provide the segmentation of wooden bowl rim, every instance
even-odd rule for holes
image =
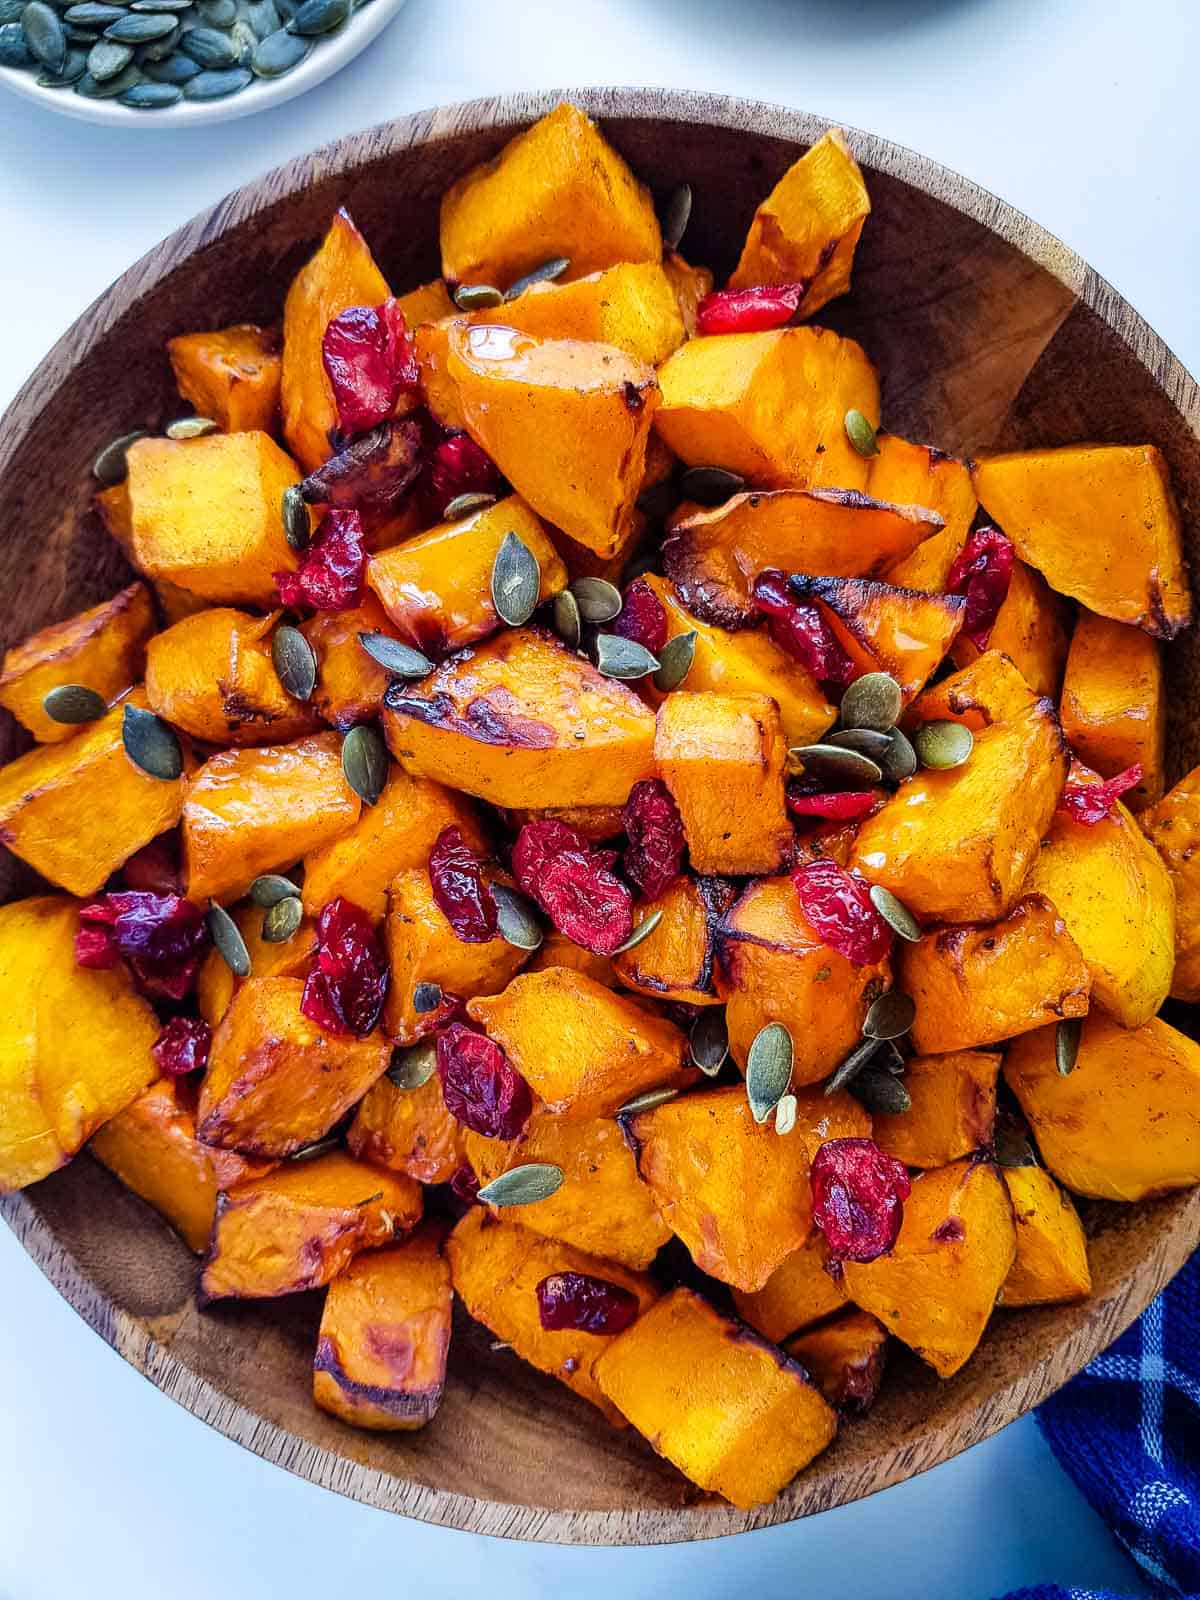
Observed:
[[[454,1493],[361,1466],[345,1454],[311,1444],[222,1394],[93,1285],[24,1193],[0,1197],[0,1212],[39,1269],[79,1314],[120,1355],[159,1388],[231,1439],[297,1475],[367,1504],[439,1525],[501,1537],[566,1544],[649,1545],[721,1536],[772,1526],[855,1500],[939,1464],[1033,1408],[1131,1324],[1184,1263],[1200,1239],[1199,1187],[1163,1201],[1162,1222],[1153,1251],[1139,1262],[1138,1271],[1087,1303],[1091,1315],[1056,1346],[1053,1373],[1048,1362],[987,1393],[971,1418],[931,1439],[918,1435],[872,1459],[870,1479],[823,1480],[815,1492],[806,1491],[804,1475],[773,1504],[746,1511],[713,1502],[646,1510],[550,1511]],[[140,299],[233,228],[311,185],[466,132],[520,127],[568,99],[598,119],[678,121],[809,145],[837,120],[745,98],[693,91],[614,87],[525,91],[421,111],[342,138],[274,169],[230,194],[153,247],[85,310],[36,367],[0,420],[0,472],[6,467],[59,382]],[[1135,354],[1195,435],[1200,436],[1200,388],[1168,346],[1104,278],[1054,235],[984,188],[902,145],[839,123],[863,166],[898,178],[981,224],[1068,287]]]

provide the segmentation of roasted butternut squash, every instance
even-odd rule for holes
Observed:
[[[891,562],[882,574],[892,585],[932,593],[944,592],[953,563],[964,545],[978,506],[968,464],[931,446],[912,443],[893,434],[881,432],[876,438],[878,453],[869,463],[868,492],[877,499],[900,505],[924,507],[942,517],[944,527],[921,542],[912,552]]]
[[[316,947],[316,927],[313,918],[305,918],[296,933],[284,942],[272,942],[263,937],[264,910],[251,903],[234,908],[232,915],[245,944],[250,963],[249,978],[304,977],[308,973]],[[201,1016],[215,1029],[226,1014],[235,992],[242,980],[235,977],[226,960],[214,946],[207,951],[197,974],[196,997]]]
[[[849,1307],[822,1324],[788,1340],[784,1347],[786,1354],[801,1364],[826,1400],[838,1410],[856,1413],[866,1412],[873,1403],[882,1380],[888,1341],[887,1332],[873,1316]]]
[[[1141,781],[1123,797],[1130,811],[1139,812],[1162,797],[1164,785],[1166,709],[1160,644],[1141,630],[1081,610],[1072,634],[1063,682],[1060,715],[1065,736],[1080,759],[1106,779],[1138,763],[1144,769]]]
[[[992,725],[1028,713],[1038,698],[1011,658],[994,649],[976,656],[972,663],[925,689],[909,707],[903,718],[903,725],[909,733],[925,722],[945,720],[957,721],[978,732]]]
[[[415,329],[453,314],[455,308],[444,279],[439,277],[397,297],[397,302],[409,329]]]
[[[436,1071],[417,1089],[402,1088],[387,1075],[379,1078],[361,1101],[346,1136],[350,1152],[364,1161],[403,1173],[424,1184],[447,1183],[466,1162],[464,1127],[447,1111]]]
[[[860,673],[883,671],[897,679],[906,703],[914,697],[938,668],[958,635],[966,602],[958,596],[930,595],[862,579],[792,577],[789,587],[797,601],[815,602]]]
[[[712,272],[704,267],[691,265],[676,251],[665,253],[662,263],[663,269],[671,284],[682,319],[687,338],[695,338],[697,331],[699,303],[713,290],[714,281]]]
[[[359,640],[362,633],[379,633],[395,637],[395,630],[374,595],[367,593],[359,606],[345,611],[318,611],[299,627],[317,657],[317,682],[309,704],[326,723],[343,732],[360,722],[378,717],[384,694],[392,679],[389,673],[368,654]]]
[[[614,958],[613,966],[619,982],[627,988],[653,998],[699,1006],[719,1004],[721,997],[720,976],[716,961],[716,933],[720,918],[736,892],[727,881],[682,876],[655,900],[640,905],[638,917],[646,917],[661,911],[660,923],[632,949]]]
[[[539,972],[554,968],[562,968],[581,973],[604,987],[615,988],[618,984],[617,975],[611,958],[589,952],[565,935],[551,929],[546,932],[542,944],[524,968],[525,972]]]
[[[873,1137],[879,1146],[909,1167],[932,1168],[945,1166],[990,1144],[996,1113],[996,1090],[1001,1054],[980,1050],[957,1050],[938,1055],[918,1055],[908,1060],[902,1081],[912,1103],[908,1111],[898,1114],[874,1113]]]
[[[217,330],[180,335],[167,341],[167,351],[180,395],[193,406],[198,415],[212,418],[227,434],[255,430],[274,432],[278,418],[281,374],[281,359],[276,335],[254,324],[239,324]]]
[[[1175,960],[1170,992],[1174,998],[1189,1001],[1200,1000],[1200,848],[1200,767],[1186,775],[1161,800],[1140,815],[1139,822],[1166,865],[1175,892]]]
[[[1014,662],[1036,695],[1057,698],[1062,681],[1070,634],[1069,607],[1062,597],[1054,592],[1037,571],[1017,560],[1013,565],[1009,587],[988,638],[988,648],[1006,653]],[[964,667],[972,663],[979,649],[971,640],[960,634],[955,640],[950,654],[957,666]]]
[[[1016,1233],[1016,1257],[1000,1293],[1000,1304],[1012,1308],[1069,1301],[1087,1297],[1092,1292],[1086,1237],[1074,1204],[1047,1171],[1035,1165],[1001,1168],[1013,1205]]]
[[[615,805],[581,806],[521,808],[507,813],[510,826],[517,832],[527,822],[542,820],[557,820],[572,828],[589,841],[600,843],[619,838],[624,832],[623,808]]]
[[[746,1323],[773,1343],[780,1344],[790,1335],[844,1307],[848,1300],[839,1276],[829,1269],[831,1265],[823,1235],[814,1228],[803,1244],[786,1256],[759,1290],[751,1292],[734,1289],[733,1298],[738,1314]]]

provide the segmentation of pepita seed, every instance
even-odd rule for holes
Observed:
[[[728,1034],[725,1013],[723,1007],[704,1007],[693,1022],[689,1035],[689,1051],[691,1059],[698,1069],[708,1077],[714,1077],[719,1074],[728,1056]]]
[[[85,72],[75,85],[75,93],[94,99],[117,98],[142,80],[142,74],[136,66],[131,65],[115,77],[104,81],[95,80],[90,73]]]
[[[974,738],[972,731],[964,724],[953,721],[933,721],[924,724],[915,731],[912,742],[917,757],[923,765],[934,770],[952,769],[965,763],[973,750]]]
[[[664,250],[669,253],[677,250],[690,220],[693,198],[691,186],[684,182],[675,189],[664,206],[661,227]]]
[[[0,66],[13,67],[26,67],[32,63],[33,58],[26,42],[23,29],[19,20],[0,25]]]
[[[1067,1076],[1073,1071],[1076,1065],[1082,1037],[1083,1019],[1079,1018],[1061,1019],[1057,1024],[1055,1038],[1055,1057],[1057,1070],[1060,1075]]]
[[[908,908],[891,891],[880,885],[872,885],[869,891],[869,897],[877,912],[895,933],[908,942],[918,942],[922,936],[921,926]]]
[[[541,587],[541,573],[537,558],[515,532],[509,531],[505,535],[494,560],[490,583],[491,597],[498,616],[510,626],[520,626],[529,620],[537,606]]]
[[[81,48],[69,48],[61,71],[55,72],[45,69],[37,75],[36,82],[40,87],[53,88],[63,88],[72,86],[83,76],[87,65],[87,52]]]
[[[105,38],[114,42],[132,45],[139,45],[154,42],[172,33],[178,27],[176,16],[168,13],[129,13],[106,27],[104,31]]]
[[[875,430],[863,413],[852,407],[845,414],[844,423],[846,434],[852,446],[861,456],[868,457],[874,456],[879,453]]]
[[[763,1124],[780,1100],[789,1090],[793,1068],[793,1046],[790,1033],[783,1024],[775,1022],[768,1024],[759,1031],[752,1042],[747,1056],[746,1075],[746,1091],[752,1115],[756,1123]]]
[[[654,1109],[679,1097],[679,1091],[673,1088],[661,1087],[648,1090],[626,1102],[615,1114],[618,1119],[632,1116]]]
[[[681,477],[680,488],[684,499],[708,506],[716,506],[745,490],[745,480],[738,474],[716,466],[702,466],[688,468]]]
[[[272,638],[272,658],[276,673],[285,692],[297,701],[309,701],[315,688],[317,673],[317,660],[311,644],[298,629],[285,624],[277,627]]]
[[[412,1006],[415,1013],[422,1015],[435,1010],[442,1004],[443,992],[441,986],[435,983],[427,982],[421,982],[414,987],[412,995]]]
[[[868,729],[885,732],[896,724],[902,705],[902,693],[899,684],[891,675],[883,672],[871,672],[863,675],[848,686],[843,696],[840,707],[840,719],[844,727],[851,729]]]
[[[265,912],[262,923],[262,939],[268,943],[285,943],[295,936],[303,919],[303,908],[301,900],[294,895],[279,900]]]
[[[264,874],[255,879],[249,890],[250,899],[257,905],[265,909],[269,909],[284,899],[297,897],[301,893],[296,883],[287,877],[279,874]]]
[[[596,664],[601,674],[621,680],[636,680],[658,672],[661,661],[638,642],[618,635],[603,633],[596,636]]]
[[[570,589],[564,589],[555,596],[552,609],[553,622],[556,633],[573,649],[578,649],[582,635],[581,617],[578,604],[574,595]]]
[[[103,696],[90,687],[74,684],[58,685],[46,694],[42,702],[42,709],[54,722],[67,725],[75,725],[95,721],[107,712],[107,704]]]
[[[593,577],[583,577],[572,583],[570,589],[576,601],[581,618],[586,622],[598,624],[611,620],[618,616],[623,607],[623,598],[619,589],[608,581]]]
[[[498,910],[498,933],[507,943],[515,948],[532,951],[540,947],[543,941],[543,931],[536,915],[533,903],[524,895],[506,885],[495,883],[490,886]]]
[[[312,41],[282,27],[263,38],[254,50],[250,63],[253,73],[262,78],[281,77],[305,60],[312,50]]]
[[[236,977],[245,978],[249,975],[251,968],[249,953],[237,924],[225,909],[215,902],[211,902],[206,918],[208,929],[214,945],[218,952]]]
[[[304,0],[287,25],[291,31],[308,36],[328,34],[346,22],[350,12],[349,0]]]
[[[911,742],[899,728],[892,728],[887,736],[889,743],[888,751],[879,761],[885,778],[889,781],[899,783],[912,776],[917,771],[917,758]]]
[[[83,27],[68,23],[64,25],[66,36],[69,44],[85,44],[89,47],[100,39],[101,33],[99,29]]]
[[[655,686],[661,693],[668,693],[678,688],[685,680],[693,664],[698,635],[694,629],[674,636],[664,645],[659,655],[660,666],[654,677]]]
[[[779,1100],[775,1108],[774,1124],[776,1133],[781,1136],[785,1136],[791,1133],[795,1128],[798,1114],[798,1102],[795,1094],[787,1093]]]
[[[211,418],[200,416],[190,416],[177,419],[166,427],[165,434],[168,439],[180,441],[203,437],[219,431],[219,424]],[[157,81],[169,81],[164,78]]]
[[[285,489],[281,503],[281,515],[285,536],[290,547],[298,551],[306,550],[311,540],[311,517],[299,484],[294,484]]]
[[[180,85],[186,84],[203,70],[197,62],[178,52],[172,54],[164,61],[143,64],[146,77],[156,82]]]
[[[823,1093],[827,1098],[848,1085],[875,1055],[880,1048],[881,1041],[868,1038],[855,1047],[839,1064],[824,1086]]]
[[[662,920],[663,912],[659,909],[650,913],[637,923],[629,937],[612,952],[614,956],[633,949],[642,942],[652,933]]]
[[[536,1203],[550,1197],[561,1187],[565,1176],[562,1168],[552,1163],[528,1163],[510,1169],[479,1189],[477,1198],[482,1203],[500,1207],[521,1206]]]
[[[855,727],[827,735],[825,742],[866,756],[882,768],[883,762],[891,751],[891,741],[888,734],[865,728]]]
[[[132,444],[148,435],[146,429],[138,429],[117,437],[99,453],[93,464],[93,476],[102,486],[111,487],[123,482],[127,475],[127,451]]]
[[[165,109],[179,102],[182,97],[182,90],[175,84],[155,82],[140,82],[135,84],[118,97],[121,103],[133,109],[144,110]]]
[[[515,300],[528,289],[540,283],[553,281],[562,275],[570,266],[570,258],[552,258],[516,280],[504,294],[504,301],[509,302]]]
[[[387,671],[400,678],[415,679],[423,677],[434,670],[434,663],[414,648],[385,634],[374,632],[360,632],[358,636],[360,645],[373,660]]]
[[[442,516],[445,521],[457,520],[489,507],[497,502],[497,495],[484,492],[469,492],[454,497],[443,509]]]
[[[198,26],[186,31],[179,40],[179,48],[206,69],[221,69],[233,66],[237,63],[237,51],[228,35],[209,27]]]
[[[342,1143],[338,1135],[327,1135],[293,1152],[283,1159],[292,1163],[300,1163],[314,1160],[339,1148]],[[371,1200],[355,1202],[358,1206],[371,1203]],[[379,1199],[382,1195],[375,1195],[372,1199]]]
[[[402,1090],[411,1091],[420,1088],[430,1080],[436,1070],[436,1046],[432,1040],[427,1040],[407,1049],[395,1049],[385,1075],[391,1083]]]
[[[205,23],[217,29],[229,29],[238,17],[237,0],[196,0],[196,8]]]
[[[221,70],[204,70],[183,85],[184,98],[193,101],[210,101],[224,98],[245,88],[254,78],[250,69],[241,65]]]
[[[97,81],[102,82],[117,75],[127,67],[133,59],[134,49],[132,45],[119,43],[103,37],[94,44],[86,59],[86,69]]]
[[[882,781],[882,773],[878,764],[858,751],[831,744],[821,743],[790,748],[787,755],[802,765],[805,776],[838,789],[869,787]]]
[[[179,739],[172,727],[150,711],[127,704],[124,708],[122,732],[123,744],[126,754],[147,775],[165,781],[176,781],[183,773],[183,754]]]
[[[66,62],[67,44],[63,23],[54,9],[43,0],[30,0],[21,13],[21,26],[28,51],[35,60],[52,72],[60,72]]]
[[[19,24],[21,15],[28,0],[0,0],[0,27],[15,23]],[[70,19],[65,17],[65,21]]]
[[[893,989],[877,998],[870,1007],[864,1020],[862,1031],[865,1037],[881,1041],[899,1038],[910,1031],[917,1008],[911,997],[902,991]]]
[[[1014,1168],[1037,1165],[1037,1158],[1027,1131],[1020,1125],[1016,1118],[1002,1114],[997,1117],[992,1140],[996,1163],[1002,1167]]]
[[[504,303],[504,295],[499,289],[491,285],[477,284],[461,284],[456,288],[453,298],[458,309],[469,312],[477,310],[494,308]]]
[[[246,20],[260,41],[268,37],[275,32],[282,30],[282,19],[273,0],[249,0],[246,9]]]
[[[902,1115],[911,1109],[911,1098],[902,1081],[887,1070],[869,1067],[856,1075],[849,1085],[849,1092],[873,1115]]]
[[[181,30],[178,24],[173,31],[156,40],[145,43],[138,47],[136,58],[138,64],[151,64],[168,58],[175,50]]]
[[[194,0],[132,0],[127,9],[139,13],[174,13],[178,14],[187,10],[192,6]]]
[[[248,66],[258,43],[258,36],[246,21],[239,18],[230,29],[231,39],[238,52],[238,65],[244,68]]]
[[[344,737],[341,752],[342,768],[347,782],[364,803],[373,806],[378,802],[387,780],[389,760],[384,741],[375,729],[366,725],[359,725],[351,729]]]

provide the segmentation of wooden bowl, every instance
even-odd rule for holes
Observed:
[[[1086,1304],[998,1315],[968,1368],[946,1383],[897,1347],[881,1400],[772,1505],[747,1513],[699,1494],[632,1433],[609,1429],[582,1400],[491,1345],[486,1331],[460,1319],[444,1405],[431,1427],[413,1436],[358,1433],[312,1407],[310,1368],[320,1304],[317,1296],[196,1311],[194,1260],[164,1224],[87,1156],[0,1208],[44,1272],[101,1335],[164,1390],[232,1438],[309,1479],[377,1506],[472,1531],[568,1543],[645,1543],[709,1537],[774,1524],[855,1499],[941,1462],[1034,1406],[1120,1333],[1173,1275],[1200,1239],[1200,1190],[1133,1207],[1089,1207],[1095,1294]],[[437,274],[437,202],[446,185],[563,97],[544,93],[488,100],[404,119],[337,143],[245,187],[165,241],[123,276],[63,337],[20,393],[0,427],[0,583],[7,602],[2,643],[108,596],[128,575],[89,511],[91,460],[112,435],[137,425],[158,425],[178,412],[163,348],[168,335],[238,320],[277,318],[288,281],[319,240],[336,205],[348,205],[397,289]],[[1092,440],[1157,443],[1166,453],[1185,502],[1200,503],[1197,385],[1134,311],[1071,251],[1009,207],[938,165],[868,134],[851,134],[875,204],[856,263],[854,294],[820,317],[860,338],[884,375],[884,420],[894,431],[953,450]],[[686,254],[725,273],[732,266],[756,202],[824,125],[810,116],[744,101],[660,91],[571,92],[657,192],[688,179],[696,195]],[[1200,677],[1194,633],[1171,647],[1173,760],[1180,770],[1200,759]],[[0,899],[27,891],[29,882],[11,860],[0,864]],[[0,734],[0,758],[17,746],[11,725]]]

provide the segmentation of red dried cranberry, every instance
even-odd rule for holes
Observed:
[[[611,624],[611,632],[641,644],[656,657],[667,641],[668,620],[665,609],[649,584],[640,578],[630,583],[625,592],[623,608]]]
[[[639,781],[631,790],[622,814],[623,823],[629,842],[624,854],[624,871],[647,899],[657,899],[680,875],[685,842],[680,813],[666,784],[660,778]]]
[[[804,915],[816,934],[829,946],[855,965],[869,965],[883,960],[891,949],[892,933],[871,902],[867,886],[830,859],[820,858],[795,869],[791,876]]]
[[[1072,765],[1068,780],[1059,798],[1057,809],[1064,812],[1077,822],[1086,826],[1094,826],[1111,815],[1119,798],[1141,781],[1144,769],[1140,763],[1136,763],[1108,780],[1093,782],[1087,781],[1091,771],[1076,760]]]
[[[460,495],[467,493],[498,493],[502,486],[501,476],[496,466],[478,444],[467,433],[457,433],[441,441],[433,450],[429,465],[429,490],[431,503],[439,517],[447,504]]]
[[[795,314],[809,286],[806,280],[775,285],[761,285],[735,290],[726,290],[708,294],[699,303],[697,310],[697,330],[700,335],[711,335],[764,331],[780,327],[788,323]]]
[[[848,685],[859,674],[859,670],[838,640],[830,625],[816,605],[808,602],[798,602],[789,594],[784,573],[774,569],[767,569],[758,575],[753,584],[753,597],[758,608],[769,617],[768,631],[779,646],[804,665],[818,682],[838,686]]]
[[[632,1291],[607,1279],[587,1273],[566,1271],[548,1275],[535,1286],[541,1328],[553,1331],[567,1330],[599,1335],[615,1335],[629,1327],[639,1314],[639,1300]]]
[[[75,940],[75,960],[81,966],[92,968],[112,967],[120,957],[126,961],[141,991],[152,998],[182,1000],[192,989],[208,934],[203,909],[178,895],[129,890],[105,894],[80,908],[80,927]]]
[[[865,816],[879,804],[879,792],[873,789],[839,792],[807,792],[797,784],[791,784],[787,792],[787,806],[792,815],[837,820],[850,820]]]
[[[428,872],[434,900],[449,922],[457,938],[468,943],[487,943],[496,936],[498,913],[495,897],[483,879],[479,860],[465,841],[459,827],[453,825],[442,830],[434,844],[428,861]]]
[[[513,865],[518,884],[549,917],[557,930],[594,954],[611,955],[629,937],[633,926],[632,896],[629,888],[610,872],[616,852],[595,849],[574,830],[556,820],[545,819],[524,825],[513,849]]]
[[[169,1077],[180,1077],[207,1067],[212,1038],[212,1029],[208,1023],[196,1018],[175,1016],[165,1025],[152,1048],[152,1053],[161,1071]]]
[[[460,1123],[482,1136],[500,1139],[515,1139],[523,1132],[532,1110],[532,1096],[528,1084],[507,1059],[502,1049],[485,1035],[455,1021],[440,1034],[437,1041],[437,1064],[446,1108]]]
[[[549,860],[558,853],[568,850],[586,854],[590,848],[588,842],[575,829],[556,819],[541,819],[525,824],[521,829],[513,848],[512,861],[514,875],[521,890],[536,900],[542,875]]]
[[[986,650],[998,613],[1008,593],[1015,559],[1015,549],[1008,537],[994,527],[984,527],[972,533],[951,568],[947,579],[946,592],[953,595],[965,595],[967,600],[960,632],[980,650]]]
[[[367,912],[340,895],[322,907],[317,926],[316,964],[305,981],[301,1005],[301,1012],[328,1032],[364,1037],[374,1029],[381,1013],[388,988],[389,970],[383,949]]]
[[[480,1186],[478,1178],[470,1165],[465,1163],[454,1171],[449,1186],[454,1197],[466,1208],[476,1204]]]
[[[422,416],[410,415],[400,419],[388,419],[354,438],[300,484],[302,496],[307,503],[372,515],[376,521],[393,513],[400,500],[416,483],[424,466],[427,428]]]
[[[162,895],[178,895],[183,890],[178,857],[178,842],[174,833],[154,839],[128,859],[121,870],[123,885],[129,890],[146,891]]]
[[[903,1204],[912,1190],[906,1167],[869,1138],[845,1138],[825,1142],[818,1149],[811,1168],[814,1223],[824,1236],[832,1260],[868,1263],[892,1251],[903,1221]]]
[[[376,307],[349,307],[329,322],[322,341],[322,357],[337,407],[339,428],[347,435],[357,434],[392,415],[401,392],[417,388],[419,375],[415,354],[401,308],[393,298]]]
[[[95,971],[113,968],[121,958],[116,941],[110,928],[102,925],[81,923],[76,934],[74,946],[74,958],[77,966]]]
[[[343,611],[357,606],[361,600],[367,559],[362,520],[358,510],[330,510],[323,519],[296,572],[279,571],[274,574],[282,603],[289,607],[303,605],[322,611]]]

